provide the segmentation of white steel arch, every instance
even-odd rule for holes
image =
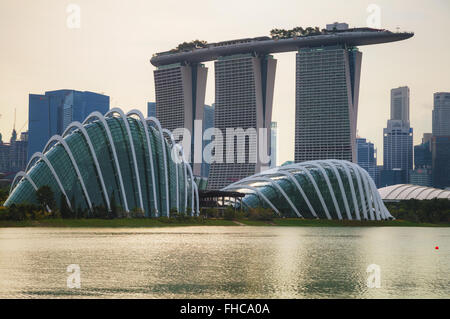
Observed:
[[[29,175],[27,174],[23,171],[19,171],[15,176],[11,185],[10,190],[10,194],[14,188],[15,184],[16,184],[16,180],[20,177],[20,179],[17,183],[21,181],[24,178],[29,181],[29,182],[35,190],[36,192],[38,189],[36,185]]]
[[[301,163],[296,163],[298,164],[292,164],[280,167],[279,170],[282,170],[297,169],[303,172],[308,178],[312,184],[318,196],[322,206],[328,219],[331,220],[332,218],[328,210],[328,208],[325,202],[316,182],[314,178],[306,168],[301,165]]]
[[[257,193],[257,196],[261,198],[279,215],[281,215],[277,208],[273,205],[269,199],[257,188],[252,186],[246,185],[233,185],[233,186],[229,188],[234,189],[248,189],[253,191]]]
[[[273,186],[271,187],[275,186],[275,187],[283,196],[287,201],[292,209],[294,210],[298,217],[303,217],[299,212],[288,196],[284,191],[275,181],[271,179],[260,175],[261,176],[256,176],[246,181],[249,182],[253,182],[262,181],[270,183]],[[236,184],[239,185],[243,185],[240,183]],[[227,189],[227,187],[223,188],[226,189]]]
[[[96,111],[90,114],[83,122],[83,125],[87,123],[92,119],[97,118],[102,124],[104,129],[111,148],[111,151],[113,155],[115,166],[119,180],[120,191],[120,195],[122,196],[125,212],[129,212],[128,202],[123,182],[122,173],[117,155],[116,149],[114,143],[109,127],[103,115],[100,112]]]
[[[180,211],[179,200],[179,190],[178,171],[178,164],[175,160],[174,162],[175,166],[176,180],[176,201],[177,211]],[[175,153],[177,154],[178,159],[179,158],[177,153],[176,152],[177,149],[175,146],[176,144],[173,135],[170,130],[166,129],[163,129],[162,132],[168,134],[169,137],[172,144],[172,148],[171,152],[173,152],[175,149]]]
[[[53,135],[50,139],[44,148],[44,153],[46,152],[50,145],[54,143],[55,142],[59,142],[63,147],[68,155],[75,170],[78,179],[80,183],[87,202],[90,210],[93,212],[92,204],[84,182],[75,159],[67,143],[62,137],[58,135]]]
[[[61,192],[64,196],[69,207],[70,208],[72,209],[72,207],[69,199],[59,178],[53,166],[50,162],[46,157],[45,155],[40,152],[36,152],[30,159],[26,169],[26,173],[28,173],[28,170],[30,165],[34,160],[35,159],[40,159],[44,161],[51,172],[56,181]]]
[[[191,165],[186,165],[188,169],[190,177],[191,177],[191,213],[192,217],[195,211],[194,208],[194,194],[197,189],[196,190],[196,185],[194,179],[192,170],[190,166]],[[198,205],[199,207],[199,202],[197,202],[197,210],[199,210]],[[197,201],[198,199],[198,190],[197,192]],[[183,160],[185,160],[184,157]]]
[[[147,123],[143,115],[139,110],[135,109],[134,109],[130,111],[125,115],[130,116],[134,115],[138,116],[141,123],[143,125],[146,139],[147,146],[149,157],[151,171],[152,185],[153,195],[154,199],[154,203],[155,215],[157,216],[159,215],[158,202],[158,197],[156,193],[156,187],[154,169],[153,160],[152,149],[150,140],[150,136],[148,130]]]
[[[365,219],[370,219],[368,218],[367,209],[371,210],[370,209],[370,198],[365,190],[363,182],[363,176],[360,172],[357,165],[351,162],[348,162],[348,164],[352,169],[357,179],[358,187],[359,192],[361,200],[361,205],[363,209],[363,215]],[[367,199],[367,204],[366,202]]]
[[[354,213],[356,216],[356,220],[361,220],[359,208],[356,197],[355,188],[351,174],[349,168],[350,166],[346,162],[342,162],[335,160],[331,160],[328,162],[335,163],[335,165],[338,165],[343,168],[346,174],[347,178],[349,182],[352,198],[355,211]],[[356,172],[355,175],[356,177]]]
[[[341,192],[341,196],[343,201],[347,216],[348,219],[351,220],[353,219],[351,215],[347,199],[341,177],[340,176],[339,172],[333,162],[325,160],[321,160],[317,162],[320,163],[324,163],[328,165],[333,171],[337,179],[339,187]],[[351,192],[353,193],[355,189],[351,188]]]
[[[134,144],[132,135],[126,115],[125,115],[121,109],[117,108],[114,108],[105,114],[105,117],[113,117],[115,113],[120,115],[120,116],[124,123],[127,133],[131,150],[132,154],[132,156],[136,178],[137,190],[138,188],[139,204],[141,209],[144,210],[141,187],[140,178],[137,162]]]
[[[168,170],[167,157],[166,150],[165,139],[163,135],[162,128],[159,121],[154,117],[148,117],[147,119],[146,117],[146,122],[150,122],[155,124],[159,133],[161,141],[162,148],[163,154],[164,169],[165,175],[165,185],[166,205],[167,215],[169,218],[170,214],[169,191],[169,187],[168,182],[169,184],[168,175]]]
[[[326,182],[332,198],[333,203],[335,207],[338,217],[338,219],[342,220],[342,216],[338,203],[336,199],[335,194],[327,173],[323,167],[319,164],[311,161],[307,161],[307,162],[300,163],[306,166],[306,165],[310,165],[319,169]]]
[[[103,174],[100,168],[96,154],[90,138],[86,130],[82,125],[82,124],[76,121],[74,122],[73,122],[67,127],[62,136],[63,138],[72,130],[70,129],[76,128],[80,130],[85,139],[89,149],[95,165],[102,189],[103,193],[107,206],[108,211],[111,211],[110,203],[109,198],[104,181]]]
[[[297,189],[300,193],[305,201],[307,205],[314,217],[318,218],[318,217],[308,198],[304,192],[302,188],[298,182],[293,174],[288,171],[279,170],[273,173],[274,174],[281,174],[288,177],[288,181],[289,180],[295,185]]]

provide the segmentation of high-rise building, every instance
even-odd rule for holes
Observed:
[[[270,168],[273,168],[277,166],[277,122],[272,122],[271,125],[271,138],[270,157],[271,157],[270,162]]]
[[[409,122],[410,118],[409,114],[410,106],[410,90],[407,86],[391,89],[391,104],[390,115],[391,113],[390,120],[400,120],[405,122]]]
[[[303,48],[298,51],[296,58],[296,115],[295,138],[295,162],[301,162],[310,160],[331,159],[346,160],[356,162],[356,126],[358,106],[360,75],[362,53],[355,47],[350,47],[342,45],[311,48]]]
[[[428,186],[428,187],[432,186],[432,163],[431,140],[431,133],[424,133],[423,139],[421,144],[414,146],[414,170],[410,170],[410,179],[409,183],[415,185]]]
[[[413,167],[413,129],[409,126],[409,122],[405,122],[400,120],[388,120],[387,128],[383,129],[384,136],[383,139],[383,161],[384,171],[392,170],[394,169],[403,171],[403,176],[401,183],[408,184],[408,173]],[[383,187],[391,185],[382,182]]]
[[[409,174],[413,167],[413,129],[410,127],[409,116],[410,101],[409,96],[410,92],[408,87],[400,87],[391,90],[391,104],[390,108],[391,117],[387,123],[387,128],[383,128],[383,173],[381,176],[381,183],[383,187],[391,185],[392,181],[398,182],[400,177],[400,182],[405,184],[409,182]],[[388,180],[384,180],[382,176],[389,176]],[[391,175],[389,172],[390,170],[396,170]],[[395,175],[395,179],[390,177]]]
[[[377,159],[376,154],[376,150],[373,143],[369,142],[364,138],[357,138],[356,140],[357,148],[356,146],[357,154],[357,164],[366,170],[372,178],[375,183],[376,181]]]
[[[214,109],[215,111],[214,104],[211,106],[206,105],[204,106],[203,119],[203,126],[202,135],[207,129],[211,128],[214,128]],[[205,162],[203,158],[203,160],[201,170],[201,176],[208,179],[210,167],[210,163]],[[207,144],[207,141],[203,139],[203,145],[202,152]]]
[[[27,155],[28,133],[26,132],[21,133],[20,140],[17,140],[17,134],[14,128],[11,136],[10,143],[4,143],[0,139],[0,173],[15,173],[25,169],[27,162]],[[12,174],[11,177],[15,177]]]
[[[215,102],[215,127],[221,130],[224,137],[224,144],[227,144],[227,129],[255,130],[257,135],[260,129],[265,130],[267,143],[265,152],[269,153],[270,145],[270,128],[272,113],[273,92],[276,66],[276,60],[270,55],[240,54],[236,55],[219,57],[215,64],[215,85],[216,89]],[[251,138],[247,135],[243,144],[239,146],[236,136],[229,136],[232,145],[226,145],[222,161],[212,162],[208,182],[208,189],[220,189],[232,183],[261,171],[262,167],[270,165],[260,161],[257,143],[251,142]],[[238,156],[238,146],[244,148],[244,160]]]
[[[443,188],[450,187],[450,136],[433,136],[431,144],[432,144],[432,173],[433,187],[438,188]]]
[[[434,108],[432,112],[432,132],[433,136],[450,136],[450,92],[443,92],[439,93],[434,93]]]
[[[156,102],[148,102],[147,105],[147,116],[150,117],[156,117]]]
[[[29,95],[29,118],[28,159],[36,152],[41,152],[47,142],[53,135],[57,134],[61,135],[66,127],[73,121],[77,121],[81,122],[91,113],[95,111],[105,114],[109,109],[109,97],[104,95],[91,92],[83,92],[71,90],[46,91],[44,95],[32,94]]]
[[[156,114],[162,126],[171,131],[178,128],[186,128],[191,134],[191,150],[185,150],[186,153],[191,155],[186,160],[193,162],[194,154],[194,143],[195,139],[194,124],[194,120],[203,120],[203,114],[205,102],[205,98],[207,75],[208,69],[202,64],[185,65],[181,63],[159,66],[154,72],[155,89],[156,99]],[[201,163],[193,163],[193,175],[201,176]]]

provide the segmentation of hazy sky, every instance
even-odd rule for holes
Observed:
[[[378,150],[378,163],[382,165],[382,130],[389,116],[390,88],[408,85],[411,90],[411,124],[414,129],[414,143],[418,145],[424,132],[431,132],[431,116],[433,92],[450,91],[450,0],[370,0],[320,1],[268,0],[205,0],[201,1],[145,0],[0,0],[0,36],[1,40],[0,59],[0,131],[8,141],[13,126],[14,108],[17,109],[16,130],[27,130],[28,106],[28,94],[66,88],[104,93],[111,97],[111,107],[120,107],[126,111],[136,107],[146,113],[146,102],[155,100],[153,73],[154,67],[148,62],[153,53],[171,49],[181,42],[196,39],[212,42],[241,38],[268,35],[271,28],[291,28],[297,26],[318,26],[322,28],[335,21],[346,22],[353,26],[366,26],[368,5],[373,3],[381,8],[381,27],[393,30],[415,31],[413,39],[394,43],[359,47],[363,54],[358,122],[358,134],[374,142]],[[275,88],[273,120],[278,122],[279,147],[278,164],[294,158],[295,84],[295,53],[275,54],[278,61]],[[67,6],[72,3],[81,7],[81,24],[79,29],[67,28]],[[206,99],[207,104],[214,103],[214,68],[212,63],[205,63],[209,69]]]

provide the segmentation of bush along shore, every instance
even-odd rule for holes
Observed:
[[[199,216],[191,216],[190,208],[186,213],[180,213],[175,209],[170,210],[170,217],[146,218],[144,212],[139,208],[126,213],[121,207],[116,205],[114,194],[111,199],[111,211],[101,206],[94,207],[92,213],[82,209],[70,209],[65,199],[61,195],[59,207],[56,205],[56,201],[50,187],[44,186],[35,191],[39,204],[27,204],[13,205],[9,207],[0,206],[0,227],[153,227],[176,226],[234,226],[238,225],[257,226],[293,226],[316,227],[334,227],[351,226],[355,227],[376,226],[446,227],[450,226],[450,201],[445,199],[437,199],[420,201],[416,200],[411,200],[392,203],[386,203],[387,208],[396,219],[387,221],[328,220],[322,219],[280,218],[270,209],[260,207],[242,211],[236,210],[232,207],[227,207],[223,209],[212,208],[202,209]],[[6,200],[7,192],[0,190],[1,202]]]

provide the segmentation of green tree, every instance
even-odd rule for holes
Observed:
[[[36,197],[40,205],[41,205],[42,209],[46,210],[48,206],[52,211],[56,208],[54,194],[50,187],[48,185],[44,185],[39,188],[36,192]]]
[[[72,211],[70,208],[68,204],[65,196],[61,192],[60,201],[60,209],[61,217],[64,219],[71,218],[73,214],[72,215]]]

